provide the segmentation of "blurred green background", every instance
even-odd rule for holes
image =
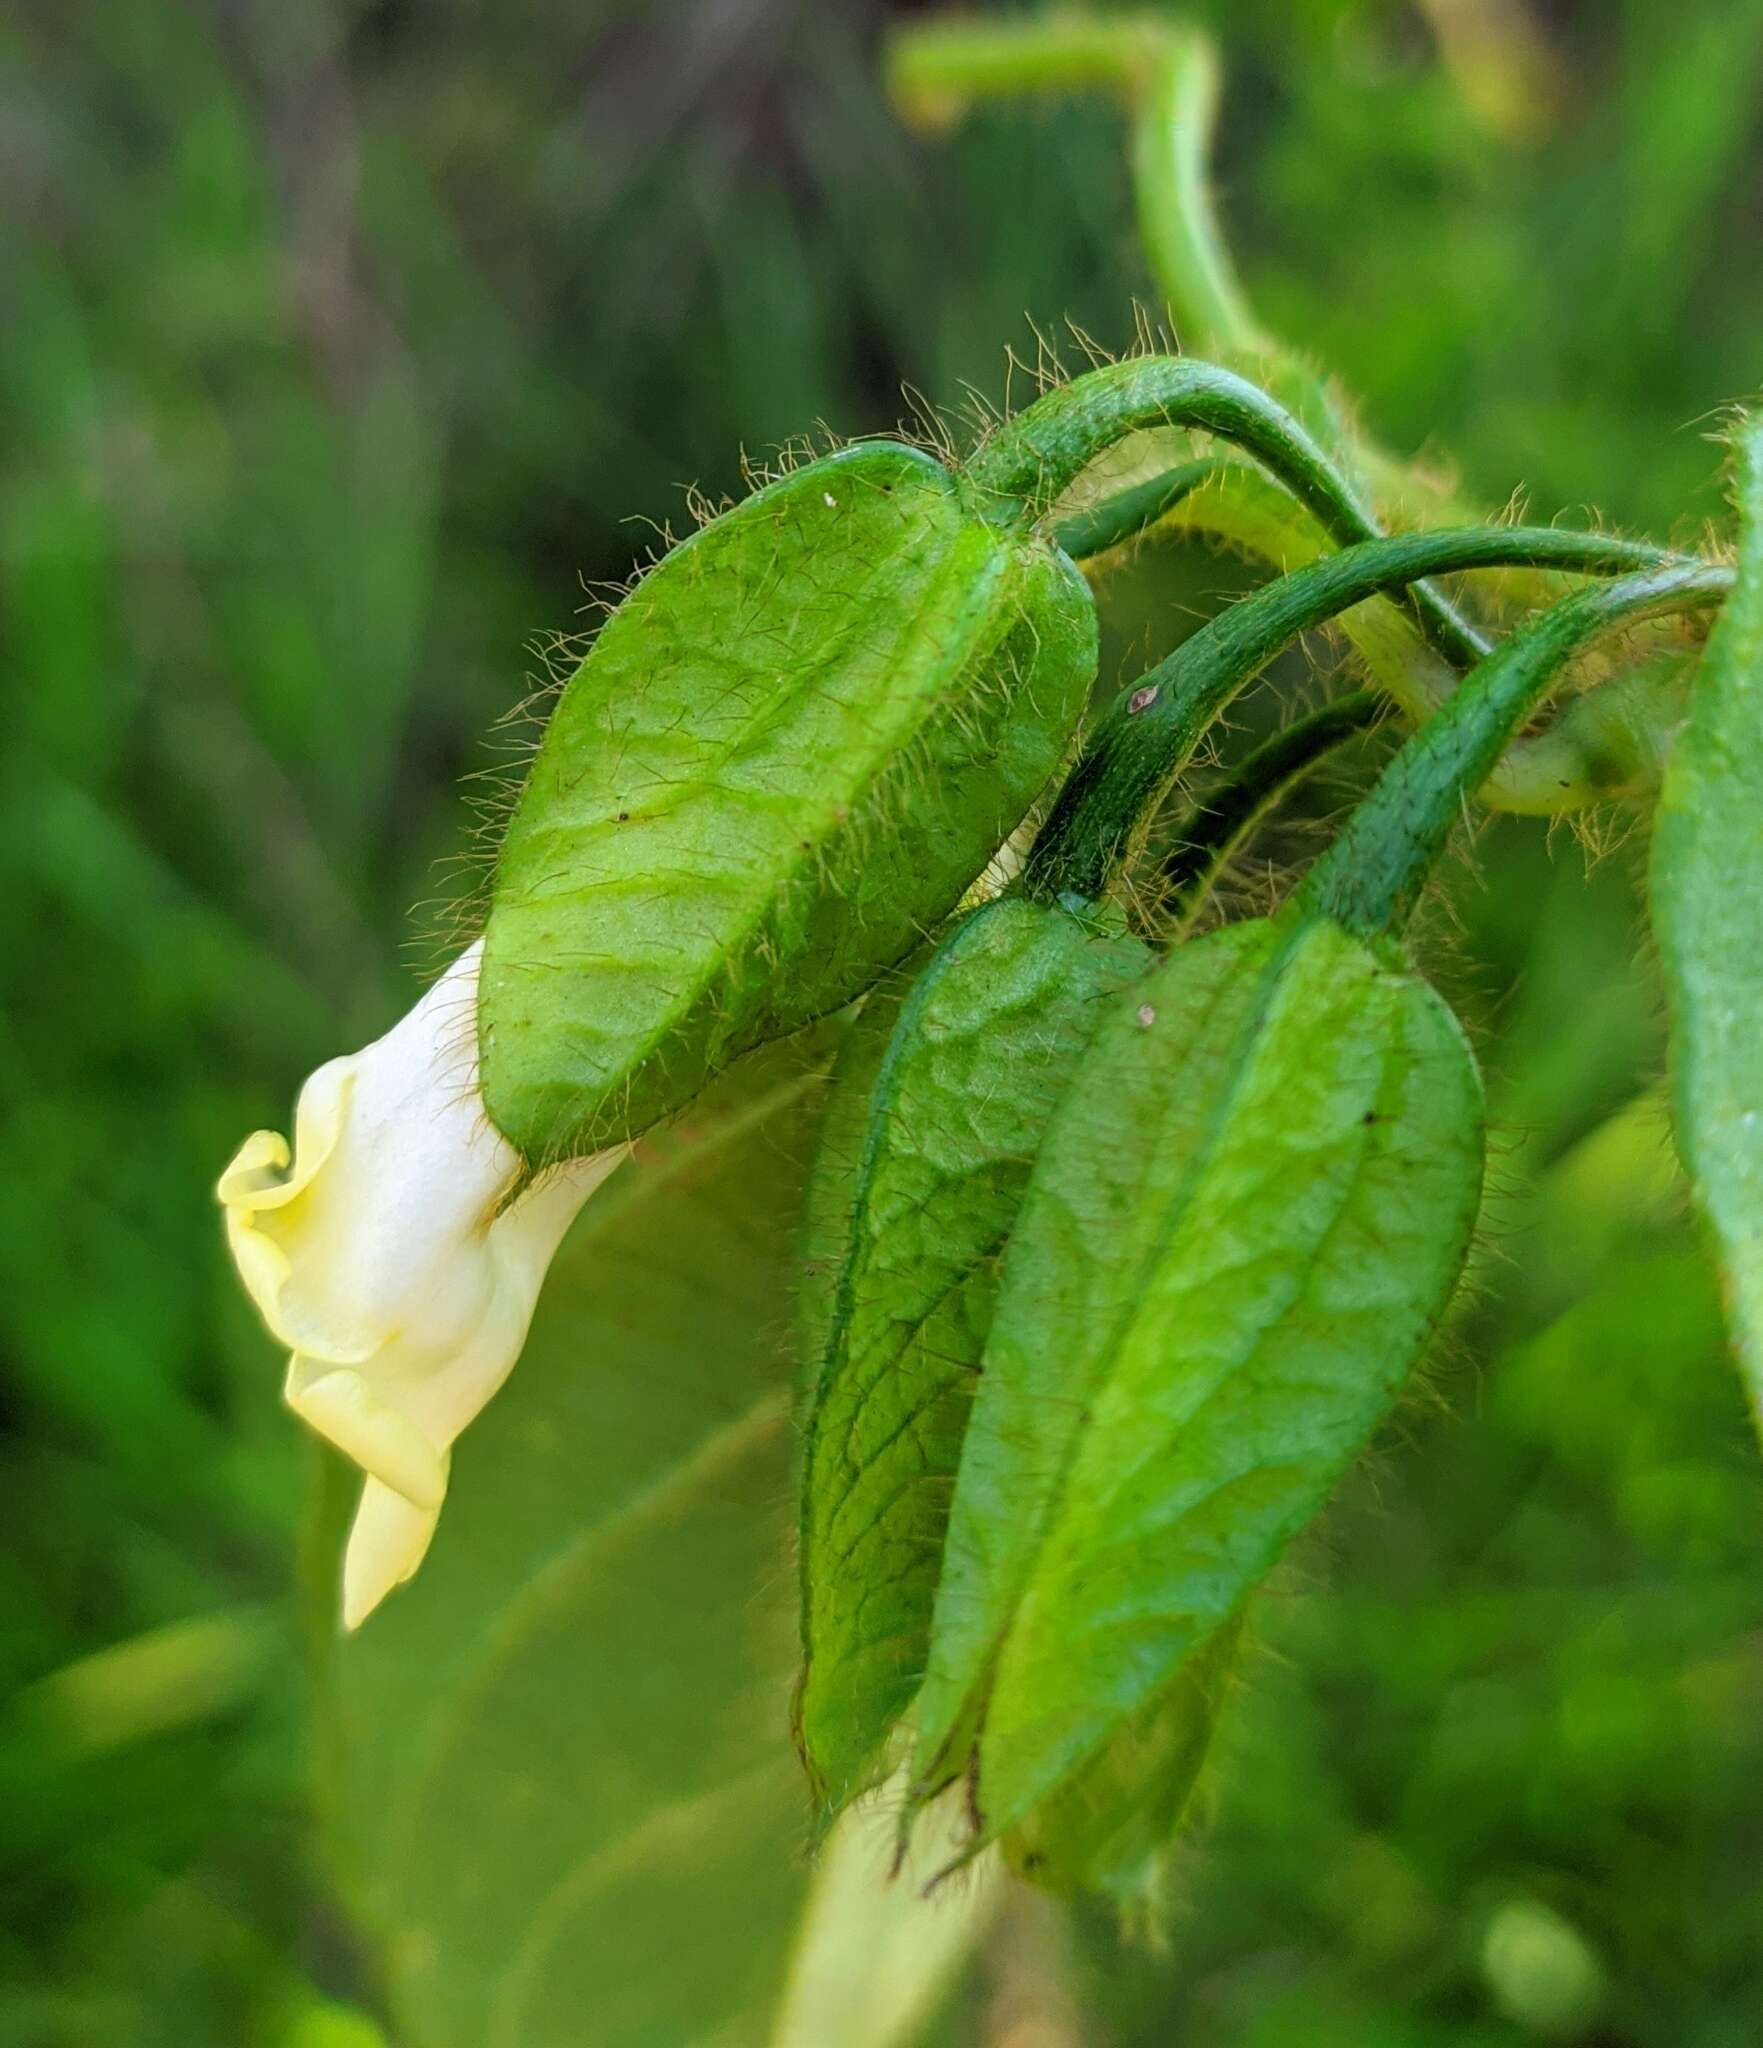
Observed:
[[[277,1406],[279,1361],[231,1284],[209,1190],[245,1130],[282,1121],[300,1076],[384,1028],[415,986],[401,961],[470,826],[462,783],[558,631],[685,511],[682,485],[738,492],[741,462],[810,427],[886,429],[908,383],[940,407],[1004,391],[1004,348],[1067,319],[1121,347],[1144,295],[1117,114],[1101,104],[992,109],[940,144],[904,133],[878,91],[881,0],[379,0],[17,0],[0,15],[0,561],[8,716],[0,783],[3,1459],[0,2048],[351,2048],[373,1981],[332,1903],[310,1813],[304,1665],[288,1589],[309,1457]],[[1498,1201],[1473,1300],[1431,1378],[1269,1600],[1166,1953],[1127,1952],[1088,1914],[1032,1943],[1047,2032],[1016,2036],[983,1982],[944,2022],[958,2042],[1436,2048],[1554,2039],[1593,2048],[1743,2048],[1763,2033],[1763,1479],[1648,1093],[1661,1068],[1660,1000],[1635,911],[1636,841],[1588,872],[1571,838],[1505,824],[1456,902],[1463,935],[1435,963],[1472,1019],[1495,1085]],[[1387,444],[1450,458],[1470,493],[1690,536],[1719,512],[1717,411],[1763,377],[1763,11],[1754,0],[1193,0],[1226,58],[1220,206],[1262,317],[1340,373]]]

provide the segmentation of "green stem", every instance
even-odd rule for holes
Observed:
[[[1531,715],[1567,661],[1600,633],[1718,603],[1733,586],[1732,570],[1703,563],[1681,562],[1576,592],[1531,620],[1476,668],[1445,707],[1407,741],[1306,881],[1300,899],[1307,908],[1365,936],[1401,931],[1471,794],[1488,775],[1518,727]]]
[[[1210,161],[1220,88],[1219,64],[1211,42],[1193,29],[1171,29],[1164,37],[1139,91],[1132,119],[1132,155],[1140,237],[1150,267],[1184,345],[1209,352],[1268,351],[1276,346],[1254,318],[1222,236],[1212,202]]]
[[[1124,489],[1061,521],[1053,530],[1058,546],[1079,563],[1107,552],[1142,534],[1190,495],[1218,477],[1221,465],[1215,458],[1200,458],[1174,467]]]
[[[1035,91],[1120,90],[1145,72],[1155,60],[1166,31],[1154,22],[1055,16],[1006,22],[951,19],[920,24],[891,36],[884,55],[884,74],[887,93],[903,117],[917,125],[950,125],[960,120],[975,100],[1013,97]]]
[[[1362,478],[1382,498],[1410,495],[1411,475],[1342,418],[1322,378],[1265,334],[1249,308],[1213,214],[1208,167],[1218,82],[1214,55],[1196,32],[1154,19],[1056,16],[1002,22],[930,21],[891,36],[885,66],[892,97],[908,121],[952,126],[974,102],[1038,91],[1108,92],[1131,108],[1134,182],[1145,259],[1183,339],[1217,354],[1241,358],[1343,471]],[[1529,815],[1559,815],[1657,781],[1656,766],[1675,719],[1680,677],[1668,664],[1658,674],[1595,689],[1570,705],[1545,733],[1512,745],[1480,794],[1487,804]],[[1395,607],[1379,604],[1347,621],[1347,631],[1379,679],[1416,723],[1447,698],[1460,669],[1486,649],[1440,662]],[[1248,506],[1243,492],[1262,479],[1245,469],[1235,480],[1198,488],[1182,503],[1177,522],[1219,533],[1288,569],[1314,552],[1308,535],[1271,531],[1293,522]]]
[[[1056,900],[1099,901],[1116,869],[1140,839],[1154,811],[1216,717],[1290,639],[1365,600],[1429,574],[1519,564],[1604,575],[1670,561],[1658,549],[1613,537],[1542,529],[1476,527],[1425,532],[1353,546],[1280,579],[1216,617],[1143,678],[1106,717],[1071,775],[1030,855],[1024,879],[1029,892]]]
[[[1360,690],[1335,699],[1276,733],[1252,751],[1177,824],[1161,873],[1167,893],[1158,904],[1164,920],[1177,932],[1189,925],[1221,869],[1256,826],[1299,782],[1342,746],[1364,733],[1387,708],[1388,700],[1377,690]]]
[[[1190,358],[1146,357],[1103,366],[1053,390],[1000,427],[978,450],[966,469],[969,484],[993,500],[993,516],[1001,521],[1041,520],[1084,469],[1111,446],[1133,432],[1156,428],[1201,429],[1243,448],[1277,476],[1342,546],[1381,538],[1381,531],[1350,485],[1296,419],[1257,386],[1230,370]],[[1408,592],[1424,631],[1447,660],[1471,667],[1487,646],[1438,593],[1420,584]]]
[[[1478,795],[1484,805],[1525,815],[1558,816],[1656,787],[1671,735],[1682,715],[1687,657],[1679,650],[1666,650],[1619,676],[1572,698],[1544,732],[1514,741]],[[1168,509],[1158,524],[1170,536],[1199,535],[1249,554],[1287,573],[1326,557],[1329,538],[1289,494],[1249,462],[1225,458],[1214,475]],[[1427,646],[1408,611],[1381,599],[1355,608],[1340,620],[1341,629],[1375,681],[1416,726],[1451,696],[1457,673]],[[1547,587],[1551,573],[1520,567],[1500,580],[1504,602],[1534,609],[1562,592]]]
[[[905,118],[921,126],[942,127],[958,122],[974,102],[1040,92],[1105,92],[1128,106],[1140,231],[1149,267],[1184,345],[1214,352],[1259,352],[1273,346],[1249,307],[1215,219],[1208,167],[1219,96],[1219,69],[1213,46],[1199,31],[1147,18],[1103,19],[1058,15],[1007,22],[935,21],[897,33],[888,44],[884,66],[889,94]]]

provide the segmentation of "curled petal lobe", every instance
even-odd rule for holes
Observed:
[[[439,1508],[420,1508],[371,1475],[365,1481],[343,1562],[342,1617],[345,1628],[355,1630],[391,1590],[411,1578],[423,1561],[439,1519]]]
[[[308,1078],[296,1108],[293,1144],[267,1130],[247,1138],[217,1186],[236,1270],[268,1327],[291,1353],[284,1391],[288,1406],[367,1475],[344,1566],[344,1623],[353,1628],[422,1562],[446,1492],[451,1445],[506,1379],[519,1354],[550,1258],[581,1205],[624,1155],[622,1147],[568,1162],[523,1187],[521,1157],[485,1116],[477,1082],[476,999],[481,942],[464,954],[396,1027],[359,1053],[330,1061]]]

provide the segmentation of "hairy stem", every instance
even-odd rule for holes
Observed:
[[[1322,376],[1263,329],[1248,304],[1213,211],[1209,164],[1219,85],[1215,53],[1199,32],[1152,17],[1051,16],[997,22],[945,21],[920,24],[893,34],[885,59],[890,92],[905,118],[926,126],[953,126],[975,102],[1039,92],[1104,92],[1129,108],[1138,224],[1146,262],[1183,343],[1240,362],[1299,421],[1340,471],[1372,489],[1380,503],[1413,495],[1414,474],[1373,444],[1342,415]],[[1513,743],[1481,791],[1482,802],[1526,815],[1558,815],[1654,782],[1681,696],[1682,665],[1667,661],[1576,700],[1545,733]],[[1320,530],[1243,465],[1179,498],[1173,523],[1217,535],[1288,570],[1314,557],[1335,528]],[[1379,603],[1347,620],[1345,629],[1376,678],[1416,723],[1447,699],[1461,669],[1486,649],[1483,643],[1453,654],[1450,628],[1418,633],[1403,608]]]
[[[1356,545],[1280,579],[1219,615],[1139,681],[1101,724],[1068,781],[1030,855],[1024,879],[1029,892],[1059,901],[1099,901],[1116,869],[1139,843],[1151,816],[1217,716],[1290,639],[1369,598],[1425,575],[1519,563],[1591,574],[1619,573],[1668,561],[1657,549],[1614,537],[1542,529],[1477,527],[1431,531]]]
[[[1159,427],[1204,430],[1245,450],[1268,468],[1342,546],[1380,538],[1382,531],[1351,485],[1300,423],[1257,385],[1229,370],[1191,358],[1144,357],[1107,365],[1054,389],[1006,423],[979,449],[966,470],[969,483],[992,501],[993,517],[1010,521],[1043,519],[1071,483],[1106,450],[1133,432]],[[1487,644],[1436,591],[1419,582],[1408,592],[1423,631],[1445,658],[1461,666],[1474,665]]]
[[[1360,690],[1337,698],[1278,732],[1248,754],[1177,823],[1161,870],[1165,891],[1158,906],[1172,930],[1182,931],[1191,923],[1221,869],[1256,826],[1293,788],[1342,746],[1366,732],[1388,705],[1378,690]]]
[[[1669,650],[1571,700],[1544,732],[1514,740],[1478,795],[1484,805],[1525,815],[1558,816],[1656,787],[1671,733],[1681,715],[1689,657]],[[1199,535],[1290,572],[1325,558],[1331,546],[1326,532],[1292,497],[1251,464],[1227,458],[1160,516],[1155,525],[1166,536]],[[1375,600],[1354,608],[1339,620],[1340,628],[1375,680],[1413,725],[1421,723],[1450,697],[1458,675],[1424,640],[1411,614],[1398,604]],[[1553,601],[1552,570],[1519,563],[1500,580],[1504,600],[1531,606]]]
[[[1363,936],[1401,931],[1471,794],[1491,770],[1516,729],[1535,710],[1565,663],[1597,635],[1651,618],[1716,605],[1733,586],[1733,571],[1710,564],[1682,562],[1573,593],[1530,621],[1474,670],[1449,702],[1406,742],[1303,886],[1302,901]]]
[[[1061,520],[1054,528],[1054,538],[1064,551],[1080,562],[1108,552],[1139,536],[1170,513],[1183,500],[1218,477],[1222,465],[1214,458],[1201,458],[1175,466],[1141,482],[1126,487]]]

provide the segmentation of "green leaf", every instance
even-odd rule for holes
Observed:
[[[557,706],[499,857],[490,909],[479,1016],[486,1102],[493,1121],[533,1161],[590,1149],[641,1130],[688,1100],[741,1052],[844,1004],[950,911],[1047,782],[1076,724],[1097,660],[1094,606],[1072,563],[1048,543],[1007,532],[972,508],[966,488],[930,457],[901,445],[861,444],[792,473],[716,519],[666,557],[613,613]]]
[[[921,1790],[969,1770],[981,1841],[1021,1826],[1168,1689],[1315,1512],[1384,1415],[1446,1305],[1463,1258],[1481,1187],[1481,1094],[1473,1061],[1451,1015],[1388,945],[1372,948],[1327,921],[1290,916],[1230,927],[1182,950],[1113,1007],[1056,1116],[1021,1209],[961,1463],[919,1717]]]
[[[1001,1841],[1011,1867],[1042,1888],[1062,1893],[1094,1891],[1112,1898],[1133,1922],[1143,1923],[1161,1902],[1163,1871],[1209,1751],[1225,1693],[1235,1670],[1242,1624],[1234,1619],[1216,1632],[1179,1670],[1171,1684],[1131,1717],[1084,1764],[1070,1774]]]
[[[1162,1856],[1206,1754],[1220,1686],[1234,1660],[1235,1600],[1269,1565],[1302,1516],[1318,1503],[1316,1438],[1332,1457],[1344,1425],[1375,1421],[1375,1371],[1366,1371],[1380,1341],[1403,1359],[1401,1330],[1354,1335],[1344,1322],[1348,1373],[1341,1372],[1342,1336],[1320,1331],[1313,1307],[1239,1301],[1207,1275],[1205,1233],[1221,1237],[1227,1274],[1259,1276],[1263,1291],[1282,1258],[1313,1285],[1342,1250],[1341,1217],[1357,1198],[1350,1187],[1314,1232],[1299,1213],[1270,1232],[1244,1216],[1225,1153],[1226,1194],[1202,1194],[1177,1225],[1175,1305],[1163,1304],[1179,1334],[1160,1358],[1155,1323],[1165,1274],[1141,1268],[1137,1295],[1100,1318],[1120,1354],[1099,1369],[1114,1376],[1098,1393],[1092,1381],[1065,1393],[1080,1419],[1037,1469],[1055,1475],[1044,1549],[1022,1568],[1026,1576],[1012,1593],[1008,1567],[977,1594],[1015,1602],[984,1647],[986,1662],[946,1727],[945,1752],[930,1759],[930,1771],[977,1770],[978,1840],[987,1840],[987,1801],[1011,1798],[1012,1776],[1040,1744],[1045,1782],[1009,1811],[1023,1815],[1004,1835],[1006,1851],[1024,1873],[1057,1889],[1102,1888],[1136,1911],[1154,1902]],[[1515,633],[1462,684],[1447,706],[1407,741],[1277,925],[1246,931],[1239,944],[1269,960],[1218,1012],[1228,1026],[1240,1013],[1250,1034],[1193,1093],[1207,1103],[1206,1080],[1224,1088],[1227,1115],[1242,1109],[1231,1067],[1244,1046],[1259,1060],[1285,1031],[1334,1026],[1336,1054],[1360,1032],[1374,1052],[1390,1018],[1307,1018],[1301,999],[1285,1025],[1274,1020],[1301,980],[1287,975],[1311,932],[1328,932],[1374,971],[1396,958],[1391,940],[1461,809],[1564,656],[1603,626],[1719,595],[1731,580],[1724,572],[1682,563],[1562,601]],[[1299,1320],[1286,1348],[1308,1372],[1306,1346],[1320,1353],[1326,1373],[1321,1400],[1268,1400],[1251,1374],[1292,1370],[1267,1335],[1272,1320],[1295,1311]],[[1373,1200],[1358,1225],[1366,1240],[1414,1268],[1408,1277],[1424,1288],[1424,1257],[1410,1259]],[[1133,1475],[1137,1437],[1155,1434],[1160,1409],[1170,1442],[1168,1458]],[[1423,1156],[1427,1133],[1421,1125],[1411,1158],[1377,1157],[1378,1140],[1353,1171],[1385,1176]],[[1253,810],[1264,774],[1252,761],[1232,807]],[[1337,1127],[1322,1143],[1338,1145],[1352,1131],[1339,1100],[1323,1112]],[[1150,987],[1134,1021],[1146,1033],[1159,1023]],[[1092,1637],[1104,1646],[1093,1672],[1083,1673],[1081,1652]],[[1393,1050],[1400,1062],[1415,1028],[1398,1018]],[[1211,1418],[1234,1400],[1240,1439]],[[1084,1208],[1068,1185],[1054,1190],[1068,1217]],[[1270,1125],[1263,1150],[1272,1157],[1291,1131]],[[959,1527],[951,1540],[948,1586],[957,1583]],[[1247,1440],[1263,1463],[1241,1467],[1238,1440]],[[1111,1655],[1122,1696],[1110,1701],[1105,1684]],[[1409,1322],[1423,1336],[1431,1321],[1410,1304]],[[1461,1129],[1478,1140],[1479,1112],[1473,1109]],[[1207,1330],[1206,1311],[1221,1310],[1222,1331]],[[1197,1197],[1192,1183],[1177,1196],[1177,1212]],[[1170,972],[1206,974],[1204,958]],[[1360,1113],[1375,1129],[1384,1117],[1375,1106]],[[1090,1683],[1113,1712],[1097,1715]],[[1202,1133],[1201,1149],[1220,1138],[1215,1126]],[[1094,1049],[1105,1073],[1107,1034]],[[1365,1286],[1362,1270],[1346,1274],[1347,1285]],[[1153,1319],[1148,1335],[1131,1326],[1146,1315]],[[1174,1512],[1162,1495],[1166,1483],[1176,1491]],[[1223,1467],[1221,1475],[1204,1469],[1208,1454]],[[1100,1154],[1112,1165],[1119,1156],[1111,1144]],[[1013,1261],[1032,1243],[1026,1228]],[[1169,1549],[1157,1579],[1159,1542]],[[1441,1240],[1454,1242],[1446,1213]],[[1181,1260],[1200,1265],[1181,1276]],[[1132,1575],[1142,1560],[1145,1584]]]
[[[872,1093],[898,1016],[911,985],[908,969],[889,974],[864,1000],[840,1044],[817,1134],[803,1205],[795,1321],[800,1393],[804,1407],[803,1439],[806,1444],[807,1414],[816,1399],[835,1316],[840,1282],[850,1243]]]
[[[1692,694],[1688,717],[1671,755],[1656,818],[1651,869],[1652,908],[1670,996],[1673,1094],[1677,1139],[1701,1209],[1711,1224],[1723,1273],[1731,1329],[1758,1419],[1763,1422],[1763,417],[1746,421],[1735,441],[1736,493],[1741,526],[1737,582],[1710,636]]]
[[[806,1432],[801,1517],[804,1665],[797,1701],[797,1733],[817,1796],[834,1812],[879,1774],[888,1736],[922,1678],[948,1502],[992,1309],[994,1277],[1044,1131],[1109,995],[1145,969],[1152,957],[1136,940],[1101,936],[1066,912],[1007,897],[970,913],[944,943],[903,1000],[871,1006],[857,1027],[829,1118],[829,1166],[816,1177],[846,1186],[847,1243]]]
[[[552,1272],[526,1351],[507,1388],[458,1447],[452,1512],[420,1577],[332,1655],[329,1820],[353,1904],[381,1941],[386,1984],[402,2037],[416,2048],[677,2048],[683,2041],[764,2042],[804,1882],[802,1798],[787,1735],[787,1688],[795,1643],[786,1580],[788,1259],[818,1074],[787,1047],[627,1168],[590,1205]]]

